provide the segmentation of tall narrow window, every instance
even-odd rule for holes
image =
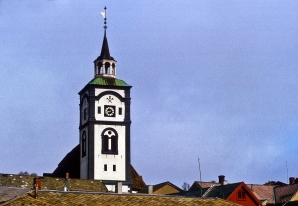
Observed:
[[[113,165],[113,171],[116,171],[116,165]]]
[[[104,171],[107,171],[107,164],[104,164]]]
[[[87,108],[84,109],[84,115],[83,113],[84,119],[85,121],[87,118]]]
[[[86,133],[87,132],[83,131],[81,143],[81,146],[82,158],[86,156],[87,145],[86,142]]]
[[[102,154],[118,154],[118,135],[115,129],[111,128],[106,128],[102,133],[101,135],[102,139]]]
[[[123,108],[119,107],[119,115],[122,115],[122,109]]]
[[[101,108],[102,107],[98,106],[98,114],[101,114]]]

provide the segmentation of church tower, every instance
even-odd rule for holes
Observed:
[[[79,128],[80,132],[80,175],[81,179],[89,179],[102,180],[110,190],[114,191],[118,182],[122,182],[122,191],[131,191],[130,168],[130,127],[131,123],[130,116],[130,90],[132,86],[121,80],[116,78],[116,60],[110,54],[106,32],[107,28],[106,23],[106,7],[105,12],[101,12],[104,18],[104,36],[100,55],[94,62],[94,78],[79,92],[80,98],[80,124]]]

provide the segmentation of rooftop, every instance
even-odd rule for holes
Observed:
[[[40,191],[38,194],[38,198],[34,198],[34,193],[29,193],[18,198],[3,205],[11,205],[18,206],[22,205],[29,204],[33,206],[46,205],[70,205],[74,206],[79,205],[187,205],[193,205],[210,206],[208,205],[220,206],[224,205],[227,206],[231,206],[238,205],[231,202],[217,198],[197,198],[177,197],[173,197],[157,195],[144,195],[122,194],[95,193],[77,192],[68,192],[46,191]]]
[[[97,85],[114,86],[131,86],[122,80],[114,78],[102,77],[96,77],[92,79],[88,84]]]

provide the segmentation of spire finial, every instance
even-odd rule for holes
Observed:
[[[105,11],[101,13],[104,18],[104,27],[103,27],[105,30],[105,32],[107,28],[106,23],[107,25],[106,11],[107,8],[105,6],[104,9]]]

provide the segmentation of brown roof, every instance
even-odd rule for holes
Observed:
[[[247,186],[253,193],[261,202],[264,202],[272,204],[274,203],[274,187],[276,187],[276,185],[263,185],[251,184],[247,184]]]
[[[132,165],[131,166],[131,178],[133,190],[139,190],[137,191],[144,189],[146,186],[146,184],[143,180],[142,176],[139,175]]]
[[[293,184],[295,185],[291,185],[279,186],[274,188],[276,201],[274,202],[277,203],[283,203],[289,201],[294,195],[298,190],[298,184]]]
[[[175,185],[168,181],[166,182],[164,182],[159,184],[153,185],[153,194],[173,194],[177,193],[182,192],[182,189],[181,189]],[[145,188],[138,193],[144,193],[148,194],[148,187]]]
[[[217,198],[192,198],[172,196],[148,195],[119,194],[112,194],[92,193],[70,192],[55,192],[46,191],[42,192],[39,192],[37,200],[33,197],[33,193],[25,195],[10,202],[3,205],[11,205],[18,206],[25,205],[29,204],[33,206],[48,205],[70,205],[74,206],[79,205],[187,205],[192,205],[211,206],[209,205],[220,206],[224,205],[227,206],[231,206],[238,205],[231,202]]]

